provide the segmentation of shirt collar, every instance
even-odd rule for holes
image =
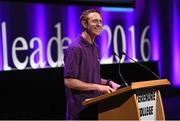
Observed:
[[[80,35],[81,41],[86,47],[90,46],[94,46],[95,44],[95,42],[94,42],[91,44],[81,36]]]

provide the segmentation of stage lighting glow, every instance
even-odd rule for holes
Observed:
[[[3,70],[3,58],[2,60],[3,56],[3,52],[1,51],[0,51],[0,71]],[[1,42],[2,42],[1,37],[2,39],[2,35],[0,34],[0,48],[4,48],[2,47],[2,43]],[[0,18],[1,19],[1,15]],[[1,21],[2,20],[0,20],[0,21]]]
[[[173,85],[178,86],[180,86],[180,73],[179,75],[180,69],[180,56],[179,51],[180,53],[180,49],[179,42],[180,44],[179,26],[180,24],[178,16],[179,12],[177,8],[177,0],[174,0],[173,3],[173,27],[171,37],[172,37],[171,42],[172,40],[172,48],[171,46],[172,50],[171,51],[172,59],[173,63],[172,61],[172,70],[171,74],[173,81],[172,79]]]
[[[102,11],[113,12],[133,12],[134,10],[134,8],[124,7],[102,7],[102,9],[101,7]]]
[[[161,56],[160,41],[161,39],[159,33],[160,30],[158,25],[159,21],[158,22],[159,18],[158,18],[159,16],[157,10],[158,7],[155,1],[157,0],[152,0],[151,6],[154,8],[151,10],[151,21],[150,25],[151,23],[151,29],[150,27],[151,32],[150,32],[152,48],[152,60],[154,60],[158,61],[159,74],[162,75],[162,62],[161,58],[160,54]]]
[[[47,35],[46,32],[46,27],[45,29],[46,23],[46,16],[45,9],[46,9],[44,5],[40,4],[37,4],[35,7],[35,12],[34,10],[35,16],[36,20],[35,18],[34,21],[35,23],[33,28],[34,30],[33,29],[34,35],[35,35],[39,37],[43,40],[42,43],[42,47],[43,51],[42,52],[42,56],[43,60],[39,60],[41,59],[40,56],[40,52],[38,57],[36,54],[35,60],[36,64],[38,62],[44,63],[43,62],[45,63],[43,65],[45,66],[47,58],[46,60],[46,50],[45,46],[46,48],[46,42],[47,44],[46,39],[47,38],[46,35]],[[36,43],[35,48],[37,48],[37,44]]]

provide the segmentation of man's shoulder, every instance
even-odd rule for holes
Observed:
[[[73,49],[76,48],[74,49],[82,48],[81,39],[82,38],[78,37],[69,45],[69,49]]]
[[[69,47],[69,49],[80,49],[81,48],[81,44],[76,42],[72,43]]]
[[[67,50],[68,51],[81,51],[82,47],[81,43],[77,40],[76,42],[76,40],[70,44]]]

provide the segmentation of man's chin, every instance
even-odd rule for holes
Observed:
[[[91,34],[92,36],[96,37],[100,35],[100,33],[99,32],[95,32]]]
[[[98,32],[93,35],[98,36],[102,33]]]

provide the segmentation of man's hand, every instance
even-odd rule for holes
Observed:
[[[104,94],[107,93],[114,92],[115,90],[109,86],[105,85],[96,85],[98,91]]]
[[[118,84],[113,81],[110,81],[109,84],[114,90],[116,90],[120,87],[122,86]]]

